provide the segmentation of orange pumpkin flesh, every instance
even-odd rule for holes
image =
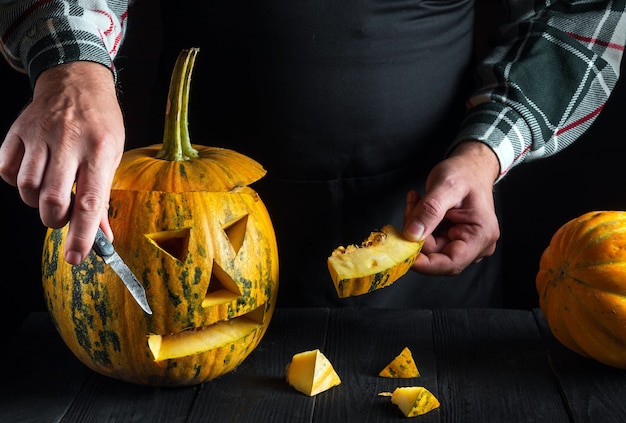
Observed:
[[[49,311],[65,343],[84,364],[102,374],[135,383],[156,386],[189,386],[210,380],[233,370],[256,348],[267,328],[274,310],[278,286],[278,253],[272,224],[265,206],[255,191],[248,185],[264,176],[265,170],[257,162],[232,150],[191,144],[187,131],[186,113],[190,73],[198,50],[192,49],[181,52],[172,76],[163,144],[126,151],[114,178],[110,198],[109,219],[115,237],[114,244],[117,251],[144,286],[153,315],[146,315],[134,301],[117,275],[93,252],[81,265],[72,267],[63,260],[62,252],[67,229],[49,230],[45,239],[42,259],[44,293]]]
[[[542,255],[536,281],[536,287],[539,295],[540,307],[553,334],[563,345],[580,354],[616,368],[626,368],[626,211],[598,211],[586,213],[564,224],[554,235],[549,245]]]

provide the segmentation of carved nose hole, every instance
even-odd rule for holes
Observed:
[[[242,296],[241,290],[239,288],[232,278],[214,261],[213,264],[210,280],[205,298],[202,303],[202,307],[209,307],[214,305],[227,303],[237,298]]]

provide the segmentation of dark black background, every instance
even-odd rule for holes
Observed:
[[[554,157],[517,166],[497,187],[503,202],[503,214],[501,218],[502,236],[497,247],[503,249],[505,259],[504,278],[505,307],[530,308],[538,306],[534,282],[541,254],[548,244],[553,233],[568,220],[590,210],[613,209],[626,209],[626,181],[625,170],[626,137],[623,123],[626,118],[626,87],[622,79],[604,110],[587,133],[575,144]],[[2,216],[2,302],[0,316],[12,330],[31,310],[45,310],[41,289],[40,258],[45,229],[39,220],[38,211],[22,204],[16,189],[4,182],[0,184],[3,211]],[[147,128],[149,116],[155,112],[153,105],[162,103],[164,99],[153,99],[150,95],[156,76],[160,43],[160,25],[157,2],[137,1],[128,26],[128,35],[117,59],[121,90],[120,97],[127,124],[127,149],[160,142],[160,139],[150,139],[148,134],[159,133],[161,129]],[[13,70],[5,63],[0,62],[0,79],[4,88],[0,108],[0,135],[2,139],[13,121],[30,96],[30,88],[26,76]]]

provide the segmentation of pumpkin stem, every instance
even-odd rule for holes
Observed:
[[[184,49],[178,57],[173,70],[170,83],[166,108],[165,123],[163,139],[163,145],[155,157],[171,161],[183,161],[198,157],[198,151],[192,147],[188,127],[188,108],[191,79],[191,75],[199,48]]]

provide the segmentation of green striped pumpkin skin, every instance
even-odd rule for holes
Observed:
[[[418,256],[419,250],[416,253],[392,268],[377,273],[356,278],[348,278],[339,280],[335,287],[340,298],[366,294],[386,287],[392,284],[408,272]]]
[[[254,350],[264,335],[274,310],[278,286],[278,253],[272,224],[264,204],[252,189],[245,187],[229,192],[171,192],[112,190],[109,219],[115,236],[114,244],[118,252],[144,286],[153,315],[145,314],[132,298],[119,278],[93,251],[82,264],[72,267],[64,261],[62,251],[67,228],[48,230],[45,239],[42,260],[44,296],[48,309],[63,340],[80,361],[96,372],[132,383],[154,386],[185,386],[199,384],[232,371]],[[155,361],[147,341],[149,334],[164,335],[195,331],[219,322],[230,322],[251,312],[258,327],[242,338],[219,347],[184,357]],[[206,303],[217,292],[228,292],[228,297]]]

